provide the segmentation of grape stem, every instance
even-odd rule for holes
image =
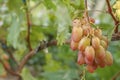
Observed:
[[[87,18],[88,23],[90,23],[89,19],[88,10],[87,0],[84,0],[85,4],[85,15]]]

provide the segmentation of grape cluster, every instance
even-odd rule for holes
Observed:
[[[112,65],[113,61],[113,58],[111,53],[107,50],[108,46],[108,41],[107,37],[103,36],[102,34],[102,30],[98,28],[95,28],[91,27],[86,18],[81,18],[83,19],[77,19],[73,20],[73,25],[72,23],[73,28],[72,30],[71,41],[70,45],[71,49],[75,51],[76,50],[78,50],[78,61],[77,59],[78,64],[83,65],[81,64],[85,64],[86,65],[86,69],[90,72],[92,73],[96,70],[98,66],[102,68],[106,66],[108,66]],[[90,22],[93,23],[95,22],[93,18],[89,18]]]

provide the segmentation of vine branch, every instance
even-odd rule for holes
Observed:
[[[110,14],[114,21],[115,27],[115,28],[114,32],[117,33],[118,33],[118,30],[119,22],[115,16],[110,4],[110,0],[106,0],[107,5],[108,9],[108,13]]]
[[[112,37],[111,41],[115,41],[120,40],[120,32],[113,34]]]
[[[35,53],[35,51],[33,50],[31,51],[25,55],[20,64],[18,68],[18,71],[20,74],[24,66],[27,62]]]
[[[27,31],[27,35],[26,39],[28,44],[28,47],[31,52],[32,49],[30,39],[30,31],[31,23],[30,19],[29,12],[26,0],[23,0],[23,1],[25,8],[27,21],[27,27],[28,25]]]
[[[112,78],[112,80],[116,80],[120,75],[120,70],[119,72],[115,74]]]
[[[37,48],[31,51],[27,54],[25,56],[22,60],[19,67],[18,71],[21,72],[24,66],[33,55],[41,50],[42,50],[48,47],[52,46],[56,46],[57,44],[57,40],[53,40],[49,42],[45,42],[45,41],[40,44]],[[65,44],[69,44],[70,42],[70,40],[66,40]]]
[[[4,52],[8,53],[9,57],[14,61],[17,66],[18,66],[18,62],[12,53],[11,49],[11,47],[8,47],[6,43],[5,42],[7,41],[0,40],[1,48],[2,48]],[[13,50],[13,47],[12,49]],[[15,51],[13,51],[13,52],[14,52]]]
[[[3,66],[5,70],[9,73],[14,76],[17,76],[18,78],[18,80],[22,80],[22,78],[19,73],[16,72],[12,70],[8,62],[6,61],[2,61],[4,60],[0,59],[0,62]]]

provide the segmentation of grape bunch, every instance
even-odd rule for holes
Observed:
[[[73,26],[72,30],[71,41],[70,46],[73,51],[78,50],[78,57],[77,61],[80,65],[84,64],[86,65],[86,69],[91,73],[92,73],[99,67],[103,68],[103,67],[112,65],[113,63],[113,58],[111,52],[107,50],[108,46],[108,41],[107,36],[106,38],[103,34],[102,36],[102,30],[98,28],[95,28],[91,27],[87,20],[87,18],[83,17],[85,18],[79,19],[77,19],[73,20],[72,26]],[[89,18],[90,22],[94,24],[95,20],[93,18]]]

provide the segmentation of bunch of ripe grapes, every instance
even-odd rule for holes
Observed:
[[[70,46],[72,50],[78,50],[78,61],[77,59],[78,64],[83,65],[81,64],[85,64],[87,71],[91,72],[92,73],[99,67],[103,68],[103,67],[112,65],[113,61],[112,53],[107,50],[108,46],[108,41],[107,36],[106,38],[103,34],[102,36],[102,30],[98,28],[95,28],[91,27],[90,22],[91,23],[95,24],[93,23],[95,22],[93,18],[89,18],[90,23],[88,23],[88,22],[87,18],[83,17],[82,19],[77,19],[73,20],[72,26],[73,26],[72,30],[71,41]]]

